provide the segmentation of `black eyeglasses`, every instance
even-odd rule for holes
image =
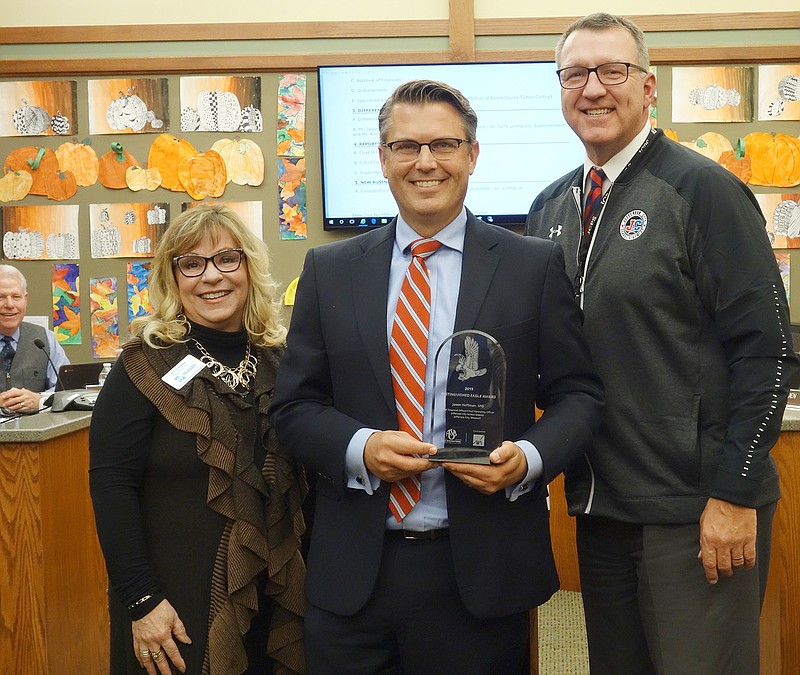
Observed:
[[[578,89],[583,87],[587,84],[590,73],[594,72],[601,84],[612,86],[625,83],[629,77],[629,71],[632,67],[644,73],[650,72],[635,64],[623,62],[608,62],[592,68],[581,66],[566,67],[556,71],[561,87],[565,89]]]
[[[191,278],[201,276],[205,271],[210,260],[216,269],[223,273],[230,273],[239,269],[244,255],[243,249],[237,248],[220,251],[220,252],[208,257],[195,254],[184,254],[173,258],[173,264],[180,272],[183,276]]]
[[[401,160],[408,160],[415,159],[419,154],[423,146],[427,146],[432,154],[438,159],[446,159],[455,155],[462,143],[467,142],[466,139],[450,138],[440,138],[427,143],[421,143],[411,140],[398,140],[382,144]]]

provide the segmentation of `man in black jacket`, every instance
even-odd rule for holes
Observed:
[[[563,34],[555,51],[565,119],[586,146],[585,165],[549,186],[532,204],[525,233],[561,243],[584,317],[584,329],[607,392],[604,422],[592,450],[566,473],[569,512],[577,516],[578,549],[592,672],[639,675],[646,673],[755,674],[759,667],[759,612],[768,572],[772,520],[779,494],[778,477],[770,452],[779,434],[790,378],[796,367],[785,292],[755,198],[744,184],[720,166],[670,140],[648,123],[656,88],[641,30],[624,17],[596,13],[576,22]],[[591,175],[601,169],[596,201],[589,196]]]

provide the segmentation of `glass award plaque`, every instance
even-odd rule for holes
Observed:
[[[438,449],[437,454],[429,457],[430,461],[489,464],[489,454],[503,442],[503,430],[506,376],[506,358],[501,345],[490,334],[477,330],[458,331],[446,339],[436,352],[434,371],[434,390],[438,389],[436,379],[439,374],[439,359],[448,359],[447,380],[444,398],[444,447]],[[434,408],[433,420],[437,416]]]

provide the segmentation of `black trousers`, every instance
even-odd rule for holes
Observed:
[[[759,675],[759,617],[769,568],[772,522],[776,507],[774,503],[758,509],[757,562],[752,570],[737,570],[732,577],[722,578],[713,586],[707,582],[697,554],[699,550],[699,525],[639,525],[590,516],[578,516],[577,521],[577,539],[591,673],[598,675],[679,675]]]
[[[432,540],[407,540],[389,535],[384,545],[381,569],[374,593],[367,605],[353,616],[341,616],[311,605],[307,608],[305,620],[305,640],[308,674],[313,675],[369,675],[379,673],[414,675],[447,675],[451,673],[495,675],[511,675],[529,673],[528,612],[495,619],[477,619],[465,609],[458,592],[448,537]]]

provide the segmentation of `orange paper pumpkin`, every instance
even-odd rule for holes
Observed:
[[[242,185],[259,186],[264,180],[264,158],[260,147],[250,139],[220,139],[213,144],[211,149],[219,153],[225,162],[227,173],[227,181]]]
[[[716,162],[718,161],[723,152],[732,151],[733,148],[729,140],[724,136],[716,132],[706,132],[693,141],[681,142],[681,144],[703,155]]]
[[[157,168],[161,176],[161,187],[173,191],[185,191],[178,176],[178,167],[181,160],[198,154],[197,150],[187,141],[176,137],[170,134],[165,133],[158,136],[151,146],[148,157],[148,169]]]
[[[119,143],[112,143],[112,149],[103,155],[99,160],[99,164],[98,177],[101,184],[106,187],[112,189],[127,189],[126,174],[127,169],[132,166],[138,166],[139,162],[129,153],[125,151]]]
[[[751,160],[745,153],[745,143],[743,138],[739,138],[735,150],[724,152],[720,157],[719,164],[730,171],[745,183],[749,182],[752,175]]]
[[[33,179],[30,172],[23,170],[17,171],[10,171],[0,178],[0,202],[7,202],[16,200],[20,200],[27,196],[33,183]]]
[[[74,175],[71,171],[58,171],[52,174],[48,174],[45,180],[48,200],[62,201],[75,195],[78,187],[76,179]]]
[[[201,200],[208,196],[218,197],[223,194],[227,181],[227,173],[224,160],[219,153],[214,150],[209,150],[194,156],[182,158],[178,166],[178,174],[181,184],[189,195],[196,200]]]
[[[128,188],[134,191],[139,191],[145,189],[151,191],[156,190],[161,184],[161,177],[159,169],[154,167],[147,169],[138,166],[130,167],[126,170],[126,181]]]
[[[73,143],[67,142],[58,147],[55,152],[61,171],[70,171],[74,174],[76,181],[79,186],[87,187],[96,184],[98,177],[98,158],[96,153],[90,145],[83,143]]]
[[[744,140],[747,153],[751,160],[752,174],[750,183],[754,185],[782,187],[791,187],[800,184],[800,138],[781,133],[774,134],[763,132],[753,132],[746,135]]]
[[[46,177],[58,171],[58,160],[54,152],[49,148],[33,146],[26,146],[13,151],[9,154],[4,164],[4,172],[24,170],[30,173],[33,179],[29,194],[46,196],[47,192],[45,184]]]

